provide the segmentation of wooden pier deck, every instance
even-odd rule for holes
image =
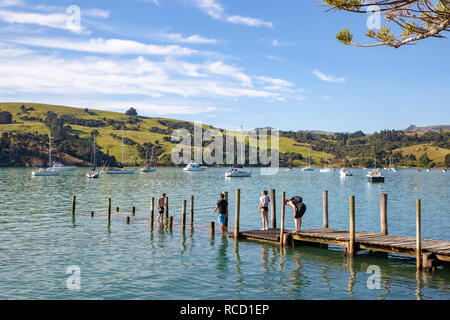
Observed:
[[[412,256],[416,256],[416,238],[410,237],[405,237],[357,231],[355,234],[355,251],[366,250],[377,251]],[[311,229],[305,230],[298,233],[287,230],[283,231],[284,237],[284,242],[286,245],[295,246],[303,244],[317,244],[342,246],[345,253],[350,240],[350,232],[345,230],[326,228]],[[421,249],[424,257],[424,264],[431,263],[435,260],[445,262],[450,262],[450,242],[437,240],[426,239],[422,239]],[[262,230],[251,230],[239,232],[238,238],[243,239],[280,243],[281,230],[277,228],[273,228],[266,231]],[[235,233],[230,233],[229,236],[234,237]]]

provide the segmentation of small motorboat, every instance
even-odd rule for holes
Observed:
[[[150,173],[158,171],[156,170],[158,169],[147,166],[145,166],[141,168],[140,171],[140,172],[145,173]]]
[[[154,155],[154,150],[152,147],[152,154],[151,158],[140,170],[141,173],[152,173],[157,171],[157,165],[156,158]],[[147,159],[147,154],[146,157]],[[153,163],[153,167],[152,165]]]
[[[333,168],[324,168],[320,169],[320,172],[325,173],[335,172],[334,171],[336,170]]]
[[[250,172],[245,171],[240,169],[234,168],[233,168],[230,170],[225,172],[225,177],[251,177],[252,173]]]
[[[205,171],[206,169],[206,168],[201,166],[198,164],[192,161],[184,168],[183,167],[183,171],[188,172],[192,172]]]
[[[443,173],[447,173],[447,169],[445,168],[443,169],[442,170]]]
[[[288,171],[293,171],[293,168],[291,166],[287,166],[289,167],[285,170]]]
[[[369,182],[384,182],[385,178],[381,173],[380,169],[376,169],[375,167],[375,169],[369,172],[366,176]]]
[[[135,170],[133,169],[115,168],[109,168],[102,171],[106,174],[111,175],[120,175],[131,174],[135,174]]]
[[[427,169],[424,171],[428,172],[431,172],[431,169]]]
[[[343,168],[340,171],[340,176],[343,177],[349,176],[353,176],[352,172],[349,170],[351,169]]]

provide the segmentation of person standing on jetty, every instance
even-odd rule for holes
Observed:
[[[262,229],[260,230],[268,230],[268,208],[270,200],[270,199],[268,196],[268,191],[264,190],[263,192],[262,190],[262,195],[260,198],[260,205],[259,203],[258,211],[261,210],[262,222]]]
[[[159,214],[157,218],[157,221],[161,223],[163,222],[163,215],[166,209],[167,209],[166,200],[166,194],[164,193],[158,200],[158,212]]]
[[[294,216],[296,229],[296,232],[301,232],[302,218],[306,210],[306,206],[302,201],[302,197],[300,196],[295,196],[288,200],[285,201],[285,205],[288,205],[292,207],[294,212]]]
[[[222,192],[222,194],[220,194],[220,198],[216,205],[215,210],[214,208],[213,214],[213,216],[218,209],[219,211],[218,220],[221,225],[221,226],[222,233],[225,233],[225,225],[226,219],[228,215],[228,203],[226,199],[225,201],[225,196]]]

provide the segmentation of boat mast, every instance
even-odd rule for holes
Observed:
[[[93,144],[94,148],[93,152],[94,158],[94,167],[96,167],[96,147],[95,134],[95,130],[94,133],[94,138],[93,136],[94,140]]]
[[[49,163],[50,161],[49,167],[53,166],[52,165],[52,145],[51,134],[51,130],[49,130],[49,142],[50,140],[49,149]]]
[[[124,166],[124,128],[122,124],[122,166]]]

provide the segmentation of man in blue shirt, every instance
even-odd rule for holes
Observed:
[[[225,223],[228,213],[228,203],[226,199],[225,201],[225,196],[222,192],[222,194],[220,194],[220,199],[217,203],[215,208],[213,212],[213,216],[217,210],[219,210],[219,214],[218,219],[221,226],[222,233],[225,233]]]

